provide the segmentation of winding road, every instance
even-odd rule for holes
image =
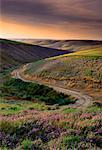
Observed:
[[[68,107],[79,108],[84,108],[90,105],[91,103],[92,105],[92,98],[89,96],[80,92],[79,92],[72,90],[66,89],[62,87],[57,86],[44,83],[45,82],[37,81],[33,81],[39,83],[39,84],[43,84],[48,86],[59,92],[61,92],[65,94],[70,95],[78,99],[76,102],[77,103],[71,104],[69,104]],[[19,69],[17,69],[12,72],[12,77],[19,79],[20,79],[25,82],[34,82],[27,79],[23,79],[25,78],[21,76],[21,72],[23,72]]]

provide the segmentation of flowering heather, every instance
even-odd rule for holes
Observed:
[[[81,115],[80,118],[81,119],[91,119],[92,118],[92,114],[87,114],[89,113],[85,114],[85,113]]]
[[[102,132],[101,128],[102,124],[102,119],[101,110],[98,115],[97,112],[92,113],[88,113],[84,111],[80,110],[71,113],[63,113],[62,110],[57,110],[59,111],[54,110],[50,110],[42,111],[36,110],[32,109],[34,110],[27,110],[17,114],[13,114],[8,116],[6,115],[0,115],[0,129],[1,127],[0,134],[0,143],[3,150],[4,145],[5,145],[10,149],[12,149],[20,147],[21,150],[22,148],[22,142],[24,148],[24,144],[28,145],[30,144],[32,150],[39,149],[44,150],[44,149],[48,150],[55,149],[55,150],[62,149],[64,146],[64,149],[70,148],[70,149],[74,147],[75,148],[79,150],[80,149],[86,149],[90,146],[92,150],[96,147],[98,147],[102,148],[101,142],[102,136]],[[36,142],[36,147],[35,145]]]

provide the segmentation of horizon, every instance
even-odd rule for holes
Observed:
[[[7,40],[15,41],[18,40],[18,41],[23,40],[49,40],[62,41],[97,41],[102,42],[102,40],[92,39],[43,39],[45,38],[42,39],[38,38],[40,39],[30,38],[4,38],[0,37],[0,39]]]
[[[73,0],[75,1],[67,0],[62,0],[58,1],[50,0],[41,0],[43,1],[37,0],[21,0],[23,1],[15,0],[1,0],[1,11],[0,24],[1,28],[0,30],[1,38],[8,39],[26,39],[51,40],[49,39],[56,40],[97,40],[101,41],[102,39],[102,20],[101,11],[102,1],[100,0],[92,0],[94,1],[89,0],[83,1],[85,0]]]

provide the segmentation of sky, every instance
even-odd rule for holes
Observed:
[[[3,38],[22,38],[26,39],[30,38],[37,39],[91,39],[102,40],[102,0],[0,0],[0,11],[1,9],[0,16],[0,37]]]

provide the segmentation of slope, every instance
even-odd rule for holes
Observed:
[[[77,52],[72,54],[59,56],[58,57],[54,57],[40,61],[33,63],[28,64],[24,66],[19,70],[21,70],[20,74],[23,78],[31,80],[37,80],[42,81],[46,83],[60,86],[66,88],[70,88],[74,89],[81,90],[91,93],[91,95],[94,95],[94,99],[101,100],[102,96],[101,91],[102,93],[102,48],[97,48],[93,50],[86,50],[86,54],[83,50],[83,52]]]
[[[61,55],[62,54],[69,53],[68,51],[56,50],[57,49],[47,48],[43,47],[34,45],[28,44],[23,43],[9,40],[4,39],[0,39],[0,65],[1,71],[2,71],[7,68],[17,65],[19,65],[37,60],[53,56]]]

